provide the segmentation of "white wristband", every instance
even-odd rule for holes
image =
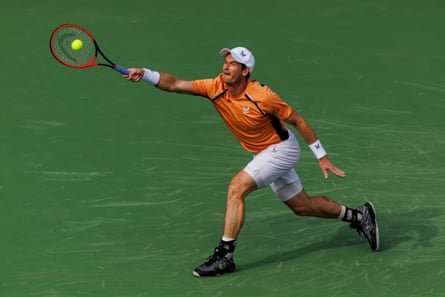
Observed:
[[[322,145],[320,141],[317,139],[314,143],[310,144],[309,147],[310,148],[317,159],[320,159],[327,155],[327,154]]]
[[[143,68],[144,70],[144,74],[142,78],[142,80],[146,81],[148,83],[153,85],[157,85],[159,83],[160,77],[160,73],[156,71],[153,71],[149,69]]]

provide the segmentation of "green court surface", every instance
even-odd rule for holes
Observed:
[[[445,40],[444,35],[445,1],[334,0],[223,1],[197,0],[105,1],[3,0],[0,12],[2,27],[0,102],[0,297],[50,297],[253,296],[257,297],[386,296],[421,297],[445,295],[445,203],[443,190],[445,177]],[[202,98],[161,92],[145,83],[131,84],[114,71],[100,67],[77,70],[58,64],[50,54],[48,44],[51,31],[61,23],[77,23],[90,29],[109,58],[124,66],[145,66],[187,79],[215,77],[222,68],[222,58],[217,54],[222,47],[246,46],[254,52],[257,62],[252,78],[269,85],[312,124],[336,165],[347,172],[347,177],[324,180],[316,160],[302,142],[303,154],[297,169],[309,194],[324,194],[353,207],[372,199],[377,210],[381,236],[381,251],[372,253],[365,241],[341,221],[296,217],[267,188],[256,192],[247,198],[247,215],[235,256],[238,272],[213,279],[195,279],[190,272],[210,255],[221,236],[226,187],[232,176],[252,157],[241,149],[209,103]]]

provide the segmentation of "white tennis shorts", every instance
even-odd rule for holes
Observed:
[[[251,176],[255,181],[259,189],[269,185],[271,188],[283,202],[287,201],[302,191],[303,187],[299,177],[294,168],[300,157],[300,146],[294,134],[289,130],[289,138],[281,143],[275,144],[270,146],[258,154],[255,154],[253,160],[249,162],[243,170]]]

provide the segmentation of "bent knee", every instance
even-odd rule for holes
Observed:
[[[228,187],[228,198],[231,199],[237,199],[241,198],[242,199],[257,188],[256,184],[252,177],[243,171],[242,171],[233,177]]]

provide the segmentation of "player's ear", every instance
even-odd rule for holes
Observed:
[[[248,77],[250,72],[250,69],[246,66],[243,64],[242,65],[242,74],[244,77]]]

